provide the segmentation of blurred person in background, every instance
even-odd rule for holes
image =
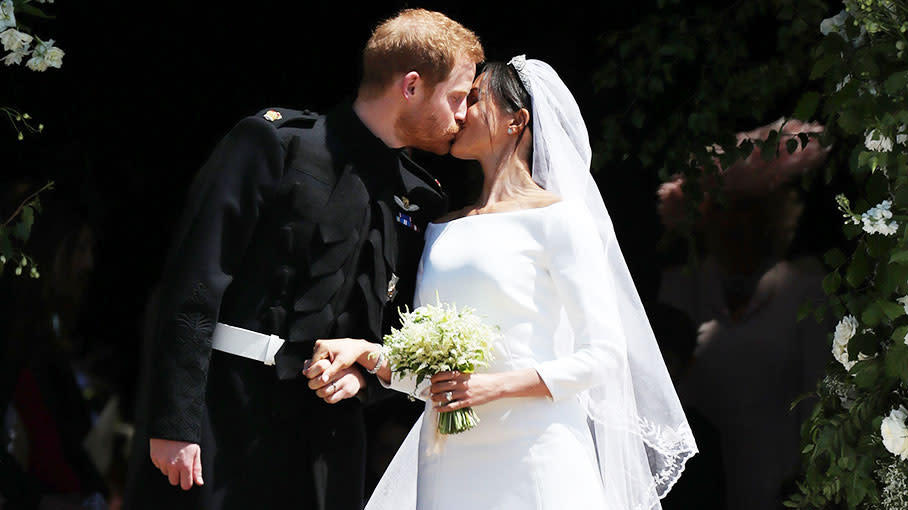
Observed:
[[[92,377],[79,367],[78,358],[84,354],[85,341],[80,337],[78,326],[86,288],[94,269],[94,229],[89,220],[74,207],[49,195],[43,213],[38,215],[25,251],[37,264],[39,279],[27,277],[31,268],[27,266],[21,276],[16,276],[9,264],[0,280],[0,327],[2,343],[0,358],[0,394],[5,420],[3,448],[0,452],[0,492],[3,509],[106,509],[107,484],[83,443],[95,420],[85,393]],[[26,179],[8,187],[0,205],[5,220],[36,187]]]
[[[677,382],[682,403],[695,409],[718,430],[724,467],[728,508],[738,510],[763,510],[781,508],[788,491],[786,484],[798,471],[800,426],[810,409],[804,404],[790,412],[790,405],[798,396],[814,388],[830,356],[825,334],[832,326],[812,319],[797,320],[798,309],[805,302],[823,299],[821,263],[815,257],[786,258],[804,207],[792,182],[823,163],[828,152],[814,139],[789,155],[785,143],[800,132],[822,132],[822,126],[782,120],[737,136],[738,141],[768,138],[770,130],[781,130],[779,156],[766,162],[757,147],[749,157],[722,171],[721,193],[726,205],[720,205],[717,193],[707,190],[696,231],[706,250],[701,264],[693,268],[671,267],[664,272],[658,299],[684,312],[697,327],[697,343],[690,366]],[[659,188],[660,214],[668,232],[678,227],[684,210],[683,179],[678,177]]]

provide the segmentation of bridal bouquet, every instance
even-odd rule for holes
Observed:
[[[447,371],[459,371],[463,373],[472,373],[479,367],[486,366],[491,359],[492,341],[499,335],[498,328],[484,324],[471,308],[465,306],[459,310],[455,306],[439,303],[435,305],[423,305],[412,311],[400,311],[402,326],[384,337],[383,355],[388,359],[391,371],[400,377],[415,376],[418,384],[437,373]],[[472,408],[468,407],[439,414],[438,431],[442,434],[460,433],[475,427],[479,420]]]

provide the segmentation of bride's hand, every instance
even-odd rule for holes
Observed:
[[[497,374],[468,374],[450,371],[436,374],[431,379],[432,384],[430,390],[432,399],[438,412],[448,412],[467,407],[476,406],[501,398],[501,385]]]

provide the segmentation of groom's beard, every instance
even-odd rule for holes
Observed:
[[[404,141],[407,146],[441,155],[449,154],[454,138],[460,129],[456,122],[446,127],[434,113],[427,115],[423,112],[416,111],[414,112],[404,112],[397,120],[395,127],[400,139]]]

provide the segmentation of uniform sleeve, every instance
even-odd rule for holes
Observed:
[[[536,369],[555,401],[561,400],[598,385],[607,384],[607,375],[623,369],[626,362],[626,351],[614,289],[608,268],[608,257],[595,225],[585,208],[568,204],[550,217],[547,224],[545,246],[549,272],[573,332],[573,350],[553,360],[537,364]]]
[[[149,437],[195,442],[199,441],[211,347],[211,339],[223,294],[243,257],[265,202],[283,175],[284,148],[274,127],[260,118],[248,117],[231,130],[215,149],[197,176],[187,198],[187,207],[176,231],[163,274],[158,302],[157,322],[151,339],[149,386]]]

